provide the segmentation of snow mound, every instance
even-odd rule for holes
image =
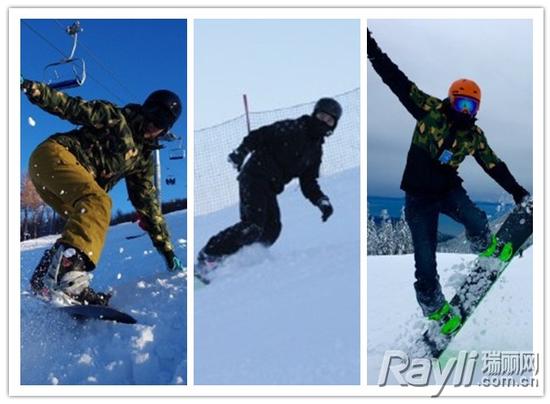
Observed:
[[[283,228],[280,239],[269,249],[253,246],[244,249],[229,259],[212,274],[213,282],[195,292],[195,384],[281,384],[359,384],[359,168],[346,171],[320,180],[322,189],[329,196],[334,207],[334,214],[326,223],[322,223],[320,211],[304,199],[296,183],[291,183],[279,198]],[[238,220],[237,206],[196,218],[196,253],[204,245],[209,237]]]
[[[369,256],[367,284],[368,294],[367,330],[368,346],[368,384],[377,384],[381,364],[385,351],[398,350],[408,353],[409,357],[421,357],[423,352],[418,352],[414,346],[427,324],[416,301],[413,285],[414,281],[414,255],[402,255],[400,256]],[[461,350],[472,351],[532,351],[532,270],[533,264],[532,249],[527,249],[520,258],[516,256],[449,346],[449,350],[456,352]],[[472,254],[438,253],[437,260],[441,282],[445,296],[449,299],[454,295],[455,290],[471,269],[476,256]]]

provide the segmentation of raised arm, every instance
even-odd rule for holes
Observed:
[[[51,88],[47,84],[26,80],[24,80],[21,85],[22,89],[27,96],[30,102],[38,106],[45,111],[51,114],[55,115],[76,125],[90,126],[99,129],[116,126],[124,117],[118,108],[109,102],[103,101],[86,101],[79,97],[73,97]]]
[[[435,97],[430,96],[420,90],[399,68],[380,48],[368,29],[367,51],[368,57],[374,69],[383,81],[398,98],[403,105],[407,110],[416,120],[420,120],[428,111],[441,103],[441,101]]]

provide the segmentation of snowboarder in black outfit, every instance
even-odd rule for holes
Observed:
[[[447,320],[460,327],[460,317],[446,300],[442,292],[436,267],[437,230],[439,213],[446,214],[465,226],[466,235],[474,252],[482,252],[490,243],[491,237],[486,214],[471,201],[463,187],[457,169],[467,155],[472,155],[485,172],[514,197],[514,202],[519,203],[530,194],[517,183],[504,162],[500,160],[489,146],[483,132],[475,123],[481,99],[481,90],[473,80],[459,79],[450,85],[448,97],[442,100],[424,93],[399,69],[381,49],[368,30],[368,57],[374,69],[406,108],[417,121],[401,185],[406,194],[405,213],[413,240],[416,271],[415,289],[418,302],[426,317],[439,322]]]
[[[342,114],[342,109],[339,103],[331,98],[322,98],[316,103],[312,115],[304,115],[297,119],[279,121],[252,131],[245,137],[239,147],[229,154],[228,159],[239,172],[238,176],[240,197],[240,222],[224,230],[212,237],[199,253],[197,267],[199,273],[214,267],[225,257],[234,253],[244,246],[258,242],[268,247],[274,244],[281,232],[280,212],[276,196],[284,191],[284,186],[294,178],[298,178],[303,195],[321,210],[323,222],[333,214],[333,208],[327,196],[321,191],[318,181],[322,155],[322,147],[326,137],[333,133]]]

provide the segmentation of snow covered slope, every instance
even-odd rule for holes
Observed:
[[[283,226],[281,237],[271,249],[254,246],[246,248],[232,257],[215,273],[213,283],[195,291],[195,384],[359,384],[359,169],[355,168],[320,180],[322,189],[330,198],[335,210],[334,214],[326,223],[322,223],[320,211],[303,197],[296,183],[289,184],[279,199]],[[212,214],[197,217],[195,223],[195,246],[198,251],[212,235],[238,220],[238,210],[236,206]]]
[[[409,353],[411,345],[418,338],[426,324],[416,301],[413,285],[414,281],[414,259],[412,255],[399,256],[368,256],[368,294],[367,326],[368,366],[368,384],[377,384],[384,352],[388,350],[400,350]],[[533,265],[532,248],[524,252],[523,257],[514,259],[459,333],[448,348],[454,351],[532,351],[532,271]],[[440,277],[445,295],[450,298],[467,273],[476,255],[468,254],[438,253],[437,258]]]
[[[134,224],[126,223],[111,227],[100,264],[93,274],[92,287],[101,291],[112,288],[114,293],[111,305],[133,315],[139,321],[138,325],[127,325],[96,321],[80,323],[61,313],[57,312],[28,294],[28,284],[30,277],[44,250],[50,247],[57,237],[52,236],[21,243],[21,361],[21,384],[186,384],[186,279],[180,274],[176,275],[168,272],[161,256],[157,254],[147,235],[129,240],[127,236],[141,235],[141,230]],[[166,216],[178,257],[185,260],[186,254],[186,212],[176,212]]]

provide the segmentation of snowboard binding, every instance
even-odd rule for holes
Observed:
[[[462,318],[459,313],[457,309],[451,306],[446,300],[442,307],[435,312],[429,315],[428,319],[434,321],[438,323],[440,327],[440,333],[448,337],[458,331],[462,324]]]
[[[89,285],[92,276],[89,272],[93,269],[93,265],[84,254],[70,246],[57,242],[51,249],[46,251],[31,278],[31,288],[34,294],[40,298],[58,306],[77,305],[89,304],[107,306],[112,294],[107,293],[95,292]]]

